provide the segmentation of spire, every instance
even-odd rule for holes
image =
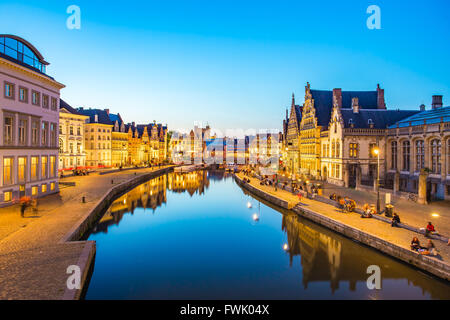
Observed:
[[[292,95],[292,106],[295,106],[295,96],[293,92]]]

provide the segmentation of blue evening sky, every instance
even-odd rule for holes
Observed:
[[[429,107],[432,94],[444,94],[444,105],[450,105],[450,40],[450,2],[446,0],[412,1],[389,0],[277,1],[169,1],[96,1],[74,0],[70,1],[0,0],[0,32],[18,35],[33,43],[50,63],[48,73],[67,86],[62,92],[62,98],[73,106],[108,108],[115,113],[119,112],[126,121],[167,123],[171,129],[192,127],[195,121],[207,121],[216,128],[279,128],[294,91],[298,104],[303,102],[305,85],[308,80],[314,89],[374,90],[378,82],[385,90],[388,108],[415,109],[423,102]],[[73,3],[81,8],[81,30],[66,29],[67,7]],[[373,3],[381,8],[381,30],[368,30],[366,8]]]

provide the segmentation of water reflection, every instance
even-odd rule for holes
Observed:
[[[433,299],[449,298],[449,287],[442,282],[427,276],[416,270],[391,259],[372,250],[367,249],[356,243],[343,238],[327,230],[318,231],[323,228],[302,219],[297,215],[288,213],[283,215],[282,222],[282,229],[287,234],[290,262],[292,268],[295,255],[300,257],[300,263],[299,267],[302,271],[302,283],[306,290],[309,284],[316,282],[328,282],[332,293],[339,289],[341,283],[348,282],[349,291],[356,291],[357,283],[365,284],[368,276],[366,272],[368,266],[376,262],[382,269],[382,281],[407,279],[407,286],[422,288],[422,295],[430,294]]]
[[[291,212],[276,208],[262,199],[253,197],[234,183],[229,175],[221,171],[199,171],[188,173],[171,173],[148,181],[115,200],[88,238],[97,241],[97,254],[94,271],[87,295],[88,299],[313,299],[335,298],[346,299],[450,298],[449,286],[414,269],[358,244],[302,218]],[[371,291],[366,288],[367,267],[374,264],[382,268],[383,291]],[[248,207],[249,202],[257,211]]]

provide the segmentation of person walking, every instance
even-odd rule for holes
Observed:
[[[26,202],[24,201],[22,201],[20,205],[20,207],[21,217],[24,218],[24,216],[26,208]]]

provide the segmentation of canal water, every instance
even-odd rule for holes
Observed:
[[[185,174],[171,173],[149,181],[137,187],[115,201],[91,233],[88,239],[96,241],[97,251],[93,273],[85,299],[450,299],[450,286],[417,270],[290,213],[273,207],[269,204],[251,196],[234,183],[233,178],[220,171],[199,171]],[[381,267],[382,290],[368,290],[366,281],[369,276],[366,271],[371,264]]]

